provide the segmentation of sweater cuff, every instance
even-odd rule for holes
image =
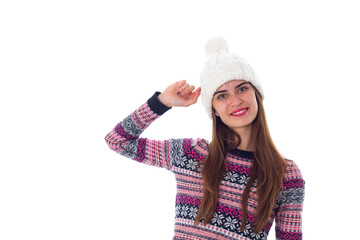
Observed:
[[[160,95],[160,92],[155,92],[155,93],[147,102],[151,110],[155,113],[159,115],[161,115],[165,113],[167,111],[171,109],[171,107],[168,107],[159,101],[161,100],[158,99],[158,95]]]

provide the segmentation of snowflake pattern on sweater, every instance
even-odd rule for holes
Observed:
[[[250,191],[247,216],[245,230],[239,231],[242,217],[241,206],[241,197],[251,173],[253,158],[253,153],[235,149],[229,152],[226,159],[227,163],[225,174],[221,183],[219,197],[215,213],[208,225],[200,224],[195,227],[194,222],[198,212],[204,189],[202,184],[201,167],[206,158],[208,151],[208,142],[203,139],[171,139],[162,141],[140,138],[141,133],[154,121],[169,109],[157,99],[158,92],[153,97],[122,121],[110,132],[106,135],[105,139],[109,147],[116,152],[126,157],[148,165],[164,168],[171,171],[175,174],[177,185],[177,192],[175,206],[175,226],[173,239],[177,240],[184,239],[224,239],[233,240],[237,239],[248,240],[266,240],[271,227],[275,218],[275,225],[276,239],[298,240],[302,239],[301,216],[303,204],[305,183],[298,167],[293,161],[287,160],[287,168],[283,183],[283,189],[278,197],[272,213],[262,231],[257,234],[252,230],[255,222],[255,214],[258,201],[256,193],[256,181]]]

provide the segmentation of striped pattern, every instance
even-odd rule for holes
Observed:
[[[117,125],[111,132],[106,135],[105,139],[110,148],[121,155],[151,166],[155,166],[167,169],[175,174],[177,185],[177,194],[175,204],[175,220],[174,239],[234,239],[266,239],[275,218],[276,239],[302,239],[301,224],[301,215],[304,196],[304,181],[298,168],[294,162],[289,160],[284,180],[283,191],[279,194],[276,204],[267,224],[259,234],[254,234],[252,224],[255,220],[254,216],[258,202],[256,191],[256,181],[252,187],[249,198],[248,213],[245,230],[240,233],[241,213],[241,197],[251,173],[252,161],[252,153],[238,150],[231,151],[227,157],[227,168],[221,185],[219,199],[215,213],[209,224],[194,226],[194,220],[196,216],[201,202],[203,191],[201,172],[201,168],[208,152],[208,141],[201,139],[171,139],[163,141],[149,140],[138,136],[155,120],[160,116],[154,109],[161,108],[161,103],[153,99],[143,105]]]

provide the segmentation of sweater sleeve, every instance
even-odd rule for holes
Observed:
[[[284,179],[283,186],[283,191],[279,196],[277,200],[277,206],[275,220],[275,225],[276,239],[279,240],[302,240],[302,213],[304,197],[305,183],[300,170],[297,166],[293,161],[288,160],[288,163]]]
[[[155,166],[171,170],[171,154],[180,155],[180,153],[173,152],[177,149],[174,145],[181,144],[179,140],[164,140],[166,141],[151,140],[139,137],[147,127],[164,113],[170,109],[159,101],[157,97],[160,93],[156,92],[146,103],[142,105],[122,121],[111,131],[105,136],[105,140],[109,147],[116,152],[126,157],[151,166]],[[172,152],[170,152],[170,148],[172,148]]]

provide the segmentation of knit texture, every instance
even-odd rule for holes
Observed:
[[[226,170],[220,188],[220,192],[216,210],[209,224],[205,225],[201,223],[194,227],[194,221],[200,205],[204,189],[202,183],[201,169],[208,153],[208,142],[203,139],[171,139],[162,141],[140,138],[141,133],[154,121],[169,109],[157,99],[158,92],[144,104],[122,121],[110,132],[106,135],[105,139],[109,147],[116,152],[124,156],[145,164],[159,167],[169,170],[175,174],[177,185],[177,192],[175,204],[175,223],[173,239],[178,240],[182,239],[231,240],[239,239],[246,240],[252,239],[261,240],[267,239],[268,234],[275,218],[275,225],[276,239],[298,240],[302,239],[301,216],[303,205],[305,183],[298,167],[293,161],[287,159],[287,167],[283,182],[283,189],[277,199],[276,204],[266,225],[259,234],[255,234],[253,230],[254,217],[258,201],[256,193],[256,180],[251,189],[249,197],[248,214],[244,231],[240,231],[240,224],[242,219],[241,202],[244,189],[251,174],[253,162],[253,153],[236,149],[229,152],[226,159]]]

